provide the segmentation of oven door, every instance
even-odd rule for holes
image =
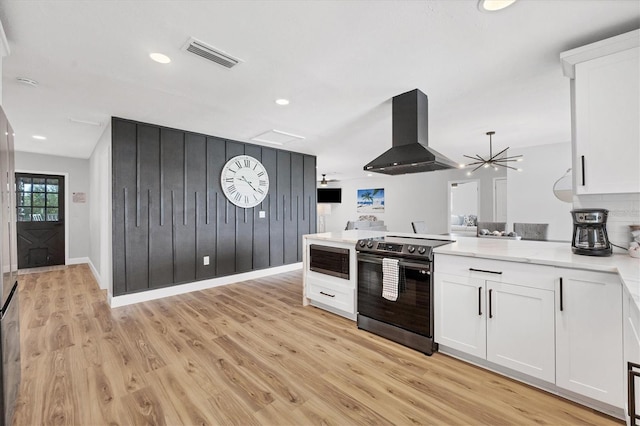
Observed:
[[[398,297],[396,301],[391,301],[382,297],[383,285],[382,256],[378,256],[358,253],[358,314],[428,337],[433,337],[433,321],[432,296],[433,292],[430,268],[430,261],[421,262],[399,259],[399,276]]]

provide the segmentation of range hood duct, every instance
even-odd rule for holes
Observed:
[[[446,169],[457,168],[457,164],[428,146],[428,97],[418,89],[415,89],[392,98],[392,146],[393,147],[363,167],[365,171],[392,175],[427,172]]]

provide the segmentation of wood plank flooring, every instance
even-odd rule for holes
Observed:
[[[19,275],[21,320],[22,383],[13,425],[184,425],[217,424],[244,425],[341,425],[354,424],[521,425],[534,424],[567,425],[610,425],[622,423],[580,406],[438,353],[430,357],[358,329],[355,323],[315,308],[301,306],[301,272],[293,272],[110,310],[87,265],[76,265],[48,272]]]

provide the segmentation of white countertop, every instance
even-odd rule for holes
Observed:
[[[576,255],[572,253],[570,242],[554,242],[488,239],[472,237],[437,235],[429,235],[375,231],[357,230],[346,230],[344,231],[305,235],[304,239],[308,239],[355,243],[360,239],[379,237],[387,235],[457,240],[450,244],[438,247],[433,250],[437,254],[444,254],[475,257],[498,260],[580,269],[601,272],[617,273],[630,294],[634,299],[640,311],[640,259],[632,257],[626,254],[616,254],[606,257]]]
[[[577,255],[572,253],[570,243],[534,241],[486,239],[473,237],[458,237],[456,242],[448,245],[438,247],[433,250],[437,254],[443,254],[478,257],[482,258],[534,264],[579,269],[601,272],[617,273],[640,309],[640,259],[621,253],[606,257]]]
[[[413,238],[424,238],[444,240],[454,240],[457,238],[444,235],[420,234],[398,232],[380,231],[356,230],[343,230],[345,231],[329,232],[303,235],[303,237],[308,239],[332,241],[350,243],[355,243],[361,239],[389,236],[401,236]]]

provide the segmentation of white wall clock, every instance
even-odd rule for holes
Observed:
[[[234,204],[243,208],[251,208],[261,203],[266,196],[269,188],[269,179],[268,174],[262,163],[253,157],[246,155],[239,155],[231,159],[224,165],[221,175],[221,183],[224,195]]]

